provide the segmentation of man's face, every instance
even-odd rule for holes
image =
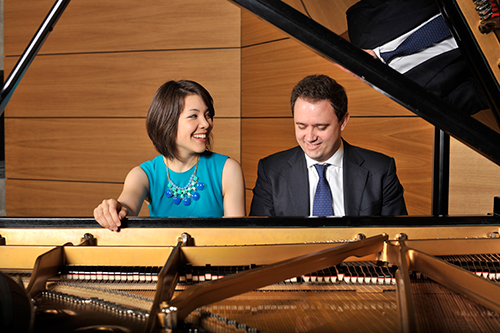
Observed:
[[[294,110],[294,118],[296,139],[303,151],[311,158],[318,162],[323,162],[330,158],[337,150],[340,146],[341,140],[341,132],[344,130],[349,118],[348,112],[340,122],[339,122],[334,110],[329,100],[323,100],[312,103],[300,98],[295,101]]]

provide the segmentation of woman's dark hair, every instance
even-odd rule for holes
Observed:
[[[304,78],[293,88],[290,101],[291,102],[292,116],[294,113],[294,106],[297,99],[300,98],[310,102],[317,102],[323,100],[329,100],[337,116],[339,121],[341,121],[347,112],[347,96],[344,88],[331,78],[325,75],[312,75]]]
[[[194,81],[184,80],[179,81],[169,81],[165,83],[158,89],[153,98],[148,111],[146,122],[146,126],[148,134],[158,152],[167,158],[178,158],[178,153],[176,143],[179,117],[184,107],[184,102],[187,95],[196,95],[200,96],[206,105],[211,118],[213,118],[215,111],[213,105],[213,100],[209,92],[202,86]],[[207,139],[207,148],[210,149],[211,145],[211,133]]]

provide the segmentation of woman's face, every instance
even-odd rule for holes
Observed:
[[[176,141],[178,151],[181,157],[190,155],[196,153],[203,153],[206,149],[206,145],[207,139],[213,127],[213,123],[212,116],[206,105],[201,97],[197,95],[189,95],[185,97],[184,103],[184,107],[179,117]]]

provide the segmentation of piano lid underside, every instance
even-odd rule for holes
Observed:
[[[500,133],[495,130],[499,128],[500,114],[500,88],[492,70],[498,71],[497,65],[494,69],[488,64],[471,31],[468,27],[461,29],[451,29],[457,40],[470,42],[460,46],[461,50],[475,75],[481,79],[481,84],[491,108],[492,117],[488,117],[493,123],[489,126],[471,116],[464,114],[437,96],[431,93],[403,75],[390,68],[353,45],[335,33],[283,2],[274,0],[230,0],[268,22],[329,60],[340,65],[377,90],[391,98],[421,117],[494,162],[500,165],[500,149],[496,146],[500,139]],[[438,2],[447,21],[462,27],[467,23],[455,1],[449,1],[444,0]],[[500,52],[500,47],[496,47],[496,57]],[[470,28],[477,29],[477,26]]]

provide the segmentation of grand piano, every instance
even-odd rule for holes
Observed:
[[[431,123],[441,132],[436,145],[435,194],[437,198],[433,216],[313,218],[169,219],[131,218],[125,220],[119,233],[112,233],[100,227],[91,218],[0,218],[0,327],[3,331],[22,332],[294,332],[468,332],[473,331],[498,332],[500,328],[500,197],[494,200],[493,214],[481,216],[448,216],[439,202],[446,202],[446,190],[441,189],[446,180],[446,136],[451,135],[496,163],[500,165],[500,135],[495,129],[498,124],[486,124],[462,113],[405,77],[372,58],[339,36],[280,1],[248,0],[232,0],[236,4],[250,11],[359,77]],[[498,66],[478,43],[484,38],[497,38],[493,24],[472,15],[479,15],[472,1],[438,1],[440,8],[485,94],[494,120],[500,119],[499,105]]]

